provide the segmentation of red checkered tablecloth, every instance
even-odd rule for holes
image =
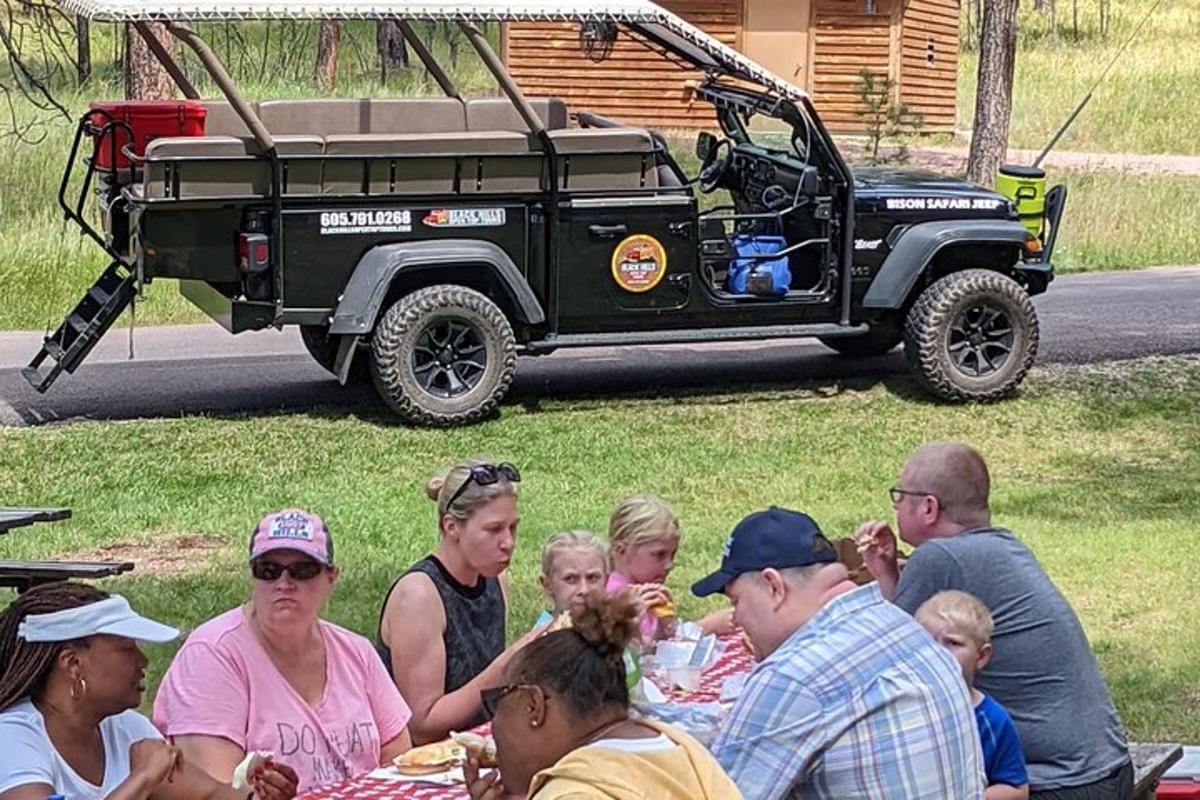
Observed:
[[[298,800],[467,800],[469,796],[463,786],[442,786],[409,781],[384,780],[363,776],[355,779],[325,786],[301,796]],[[740,673],[748,673],[753,665],[753,658],[739,635],[731,635],[720,638],[724,649],[717,661],[703,673],[699,689],[692,693],[671,695],[672,702],[685,703],[717,702],[725,680]]]

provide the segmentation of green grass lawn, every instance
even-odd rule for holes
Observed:
[[[687,397],[557,400],[505,406],[498,418],[471,428],[443,431],[396,427],[377,411],[201,418],[0,430],[0,480],[6,505],[71,505],[73,520],[20,530],[0,539],[2,558],[126,553],[144,561],[141,570],[103,585],[128,594],[137,607],[187,629],[246,598],[245,539],[260,514],[294,504],[322,513],[336,535],[344,575],[327,612],[330,619],[370,635],[388,582],[436,544],[433,504],[423,497],[422,484],[435,469],[465,455],[486,454],[518,463],[523,473],[521,534],[512,576],[515,589],[510,635],[526,628],[542,607],[534,582],[539,545],[552,531],[580,527],[602,530],[611,507],[628,491],[656,491],[674,503],[683,518],[683,547],[671,582],[687,616],[710,607],[686,594],[688,583],[716,565],[726,533],[742,514],[775,503],[808,510],[834,536],[848,535],[861,520],[890,515],[887,493],[908,450],[929,438],[963,438],[983,449],[993,469],[995,515],[1033,548],[1084,621],[1130,733],[1138,739],[1200,740],[1200,623],[1193,611],[1198,583],[1193,561],[1196,519],[1200,518],[1200,417],[1195,412],[1200,360],[1174,357],[1156,362],[1037,372],[1014,401],[980,406],[940,406],[918,398],[906,380],[761,391],[749,387]],[[172,653],[170,646],[151,648],[153,687]],[[181,558],[167,575],[155,565],[172,555]]]
[[[1200,80],[1200,4],[1176,0],[1163,3],[1097,90],[1092,101],[1057,147],[1062,150],[1143,153],[1200,154],[1200,106],[1192,100]],[[1096,34],[1098,0],[1078,0],[1082,41],[1073,41],[1069,4],[1058,3],[1062,36],[1057,43],[1049,36],[1049,15],[1032,11],[1033,3],[1021,3],[1020,39],[1015,72],[1011,140],[1013,147],[1041,149],[1087,92],[1152,6],[1151,0],[1111,0],[1115,22],[1107,38]],[[959,128],[970,128],[973,119],[978,63],[975,53],[966,52],[960,58],[958,110]]]

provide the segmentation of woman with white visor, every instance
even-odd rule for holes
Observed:
[[[176,630],[136,614],[125,599],[83,584],[53,583],[28,590],[0,613],[0,790],[0,800],[44,800],[54,794],[74,800],[249,800],[286,800],[296,795],[296,773],[282,764],[268,763],[255,769],[247,787],[239,789],[219,783],[186,761],[135,708],[139,706],[147,660],[136,642],[163,643],[178,637]]]

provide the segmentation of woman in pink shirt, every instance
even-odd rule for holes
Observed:
[[[189,761],[226,783],[236,767],[249,751],[268,751],[297,770],[300,793],[372,770],[411,747],[407,726],[411,713],[367,639],[318,618],[337,580],[332,539],[320,517],[298,510],[285,510],[264,517],[251,536],[250,565],[254,579],[250,601],[201,625],[190,635],[164,676],[154,704],[154,722]]]

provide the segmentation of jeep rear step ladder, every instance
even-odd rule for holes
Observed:
[[[113,261],[83,297],[55,332],[44,339],[42,347],[28,366],[21,373],[36,391],[43,394],[63,371],[73,373],[97,342],[137,294],[137,275],[119,261]],[[41,366],[48,357],[52,362],[47,371],[42,371]]]

